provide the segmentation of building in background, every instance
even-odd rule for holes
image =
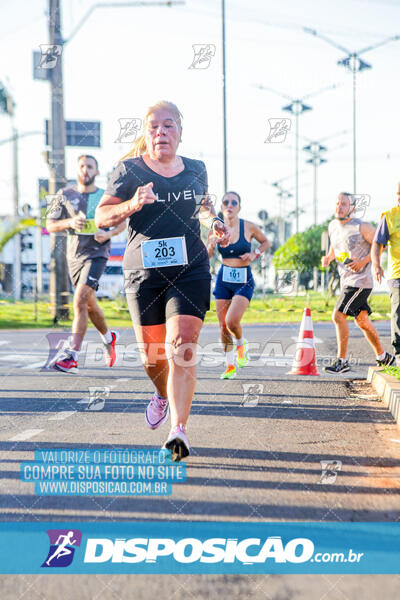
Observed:
[[[37,269],[38,248],[37,246],[39,238],[36,227],[31,227],[21,232],[21,267],[22,297],[31,296],[34,291]],[[0,295],[7,298],[13,295],[13,279],[15,268],[16,240],[14,236],[4,247],[0,254]],[[107,277],[107,270],[113,277],[113,285],[106,288],[114,290],[117,286],[115,276],[118,271],[121,284],[118,291],[122,290],[123,285],[122,262],[126,244],[126,231],[111,239],[111,252],[104,277]],[[50,235],[43,226],[41,230],[43,293],[49,294],[50,273],[49,269],[50,263]],[[0,221],[3,231],[7,231],[16,220],[12,215],[0,216]],[[99,293],[108,297],[112,297],[111,295]]]

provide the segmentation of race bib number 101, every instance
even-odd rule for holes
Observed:
[[[229,283],[243,283],[241,284],[247,283],[247,267],[240,267],[236,268],[223,265],[223,281]]]
[[[187,256],[187,251],[185,237],[176,237],[174,238],[167,238],[163,239],[149,240],[142,242],[141,246],[143,266],[145,268],[160,268],[170,266],[186,265],[188,263]]]

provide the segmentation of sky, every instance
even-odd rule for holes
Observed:
[[[352,136],[352,75],[336,64],[345,54],[303,30],[308,26],[353,52],[400,33],[400,3],[396,0],[226,0],[226,69],[228,164],[228,187],[242,196],[242,216],[254,221],[262,208],[271,216],[288,213],[294,209],[294,197],[281,206],[272,182],[287,177],[283,184],[294,194],[295,152],[294,120],[284,142],[266,143],[269,132],[269,120],[291,117],[281,109],[290,102],[286,98],[300,98],[337,83],[336,89],[317,94],[305,102],[313,108],[299,118],[300,148],[310,140],[325,140],[327,163],[318,168],[318,222],[332,215],[336,197],[340,191],[353,191]],[[99,160],[101,175],[96,182],[105,187],[107,174],[119,158],[128,151],[130,144],[118,143],[120,118],[142,118],[148,106],[161,99],[172,100],[183,113],[183,134],[179,154],[205,161],[209,177],[209,189],[219,200],[223,193],[222,68],[221,5],[220,0],[186,0],[184,6],[97,8],[63,50],[65,118],[71,120],[99,120],[102,124],[102,148],[68,147],[66,153],[66,176],[73,179],[76,171],[76,159],[83,152],[94,154]],[[358,74],[357,83],[357,193],[367,194],[371,200],[364,219],[377,221],[382,211],[396,203],[400,153],[398,107],[400,88],[400,39],[361,56],[373,67]],[[16,102],[15,124],[20,132],[42,131],[50,110],[50,85],[44,81],[34,81],[32,75],[32,52],[48,42],[47,0],[2,0],[0,7],[0,79],[10,90]],[[48,168],[42,156],[45,146],[44,135],[35,135],[19,140],[20,205],[38,206],[38,178],[48,178]],[[10,118],[0,114],[0,215],[12,212],[12,146],[1,142],[11,135]],[[305,151],[301,151],[299,157],[300,172],[299,205],[305,212],[300,216],[300,231],[313,223],[313,171]],[[95,2],[91,0],[62,0],[62,32],[66,39]],[[195,44],[211,44],[215,52],[207,69],[191,69]],[[259,89],[260,85],[274,89],[282,95]]]

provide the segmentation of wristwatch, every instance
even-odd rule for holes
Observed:
[[[218,221],[222,223],[224,223],[224,222],[220,217],[216,216],[212,218],[211,228],[212,228],[215,222]]]

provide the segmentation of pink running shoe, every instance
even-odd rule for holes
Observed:
[[[114,331],[111,331],[112,339],[111,343],[103,343],[104,347],[104,356],[107,367],[111,367],[115,364],[116,358],[116,348],[115,350],[116,343],[119,337],[118,333]]]
[[[61,371],[69,373],[78,373],[78,365],[72,354],[68,350],[64,350],[57,358],[55,363],[54,361],[53,367]]]
[[[163,398],[156,392],[155,392],[148,405],[145,412],[145,417],[146,425],[151,429],[156,429],[160,426],[165,422],[169,415],[169,406],[167,398]]]
[[[170,432],[169,436],[165,443],[163,447],[171,451],[173,461],[179,461],[187,457],[190,453],[190,446],[185,433],[185,426],[179,425],[172,428]]]

